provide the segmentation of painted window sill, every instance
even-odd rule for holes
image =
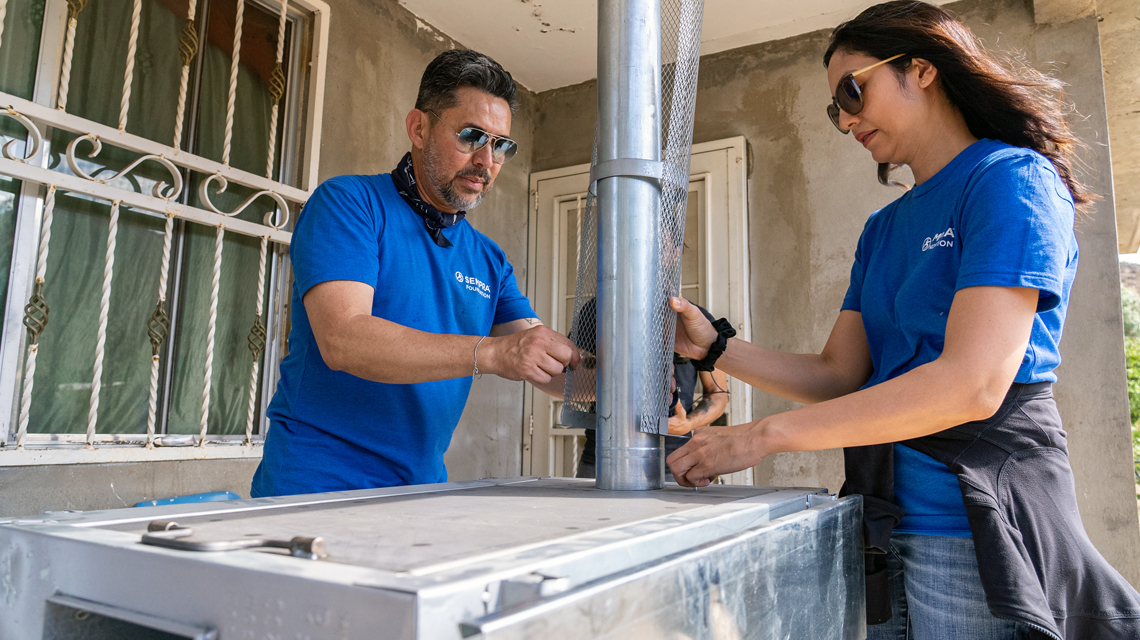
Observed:
[[[263,447],[261,442],[255,441],[252,446],[238,442],[209,442],[204,446],[160,446],[150,449],[140,444],[97,443],[93,449],[88,449],[82,444],[28,444],[22,451],[11,447],[0,448],[0,467],[56,465],[91,464],[193,460],[240,459],[261,459]]]

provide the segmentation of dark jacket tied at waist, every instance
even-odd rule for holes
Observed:
[[[1066,439],[1049,383],[1014,384],[996,414],[989,419],[962,424],[939,433],[901,443],[946,464],[959,479],[988,607],[995,616],[1028,624],[1041,637],[1059,640],[1133,640],[1140,637],[1140,595],[1095,549],[1084,530],[1077,507],[1074,480],[1067,456]],[[845,449],[846,482],[840,493],[864,495],[864,534],[867,572],[867,623],[877,625],[891,618],[884,561],[891,533],[902,517],[902,510],[894,504],[893,445],[887,444]]]

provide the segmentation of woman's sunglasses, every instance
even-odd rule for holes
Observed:
[[[456,136],[456,147],[458,151],[468,154],[477,152],[489,143],[491,143],[493,161],[498,164],[504,164],[514,156],[517,150],[517,143],[509,138],[495,135],[474,127],[466,127],[456,132],[452,129]],[[430,109],[425,111],[433,116],[443,124],[442,118]]]
[[[907,54],[898,54],[843,76],[837,86],[831,103],[827,108],[827,113],[833,124],[841,133],[848,135],[849,131],[843,128],[840,123],[840,110],[852,115],[857,115],[862,111],[864,104],[861,90],[854,78],[877,67],[902,57]]]

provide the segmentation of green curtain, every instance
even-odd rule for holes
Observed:
[[[3,41],[0,45],[0,91],[31,100],[34,87],[37,55],[41,35],[44,7],[44,0],[8,0],[4,23]],[[18,196],[22,182],[0,175],[0,314],[4,309],[7,297],[15,227]],[[27,133],[23,126],[11,118],[1,117],[0,122],[0,145],[6,144],[11,140],[26,140]],[[17,153],[24,153],[23,144],[15,145]]]
[[[57,197],[46,289],[52,319],[41,339],[29,432],[84,433],[90,398],[110,203],[73,194]],[[155,308],[163,237],[163,219],[123,208],[120,215],[98,424],[99,433],[145,433],[152,352],[145,324]],[[259,241],[230,233],[225,238],[212,381],[210,433],[244,433],[251,356],[245,341],[253,321]],[[175,335],[169,433],[197,433],[199,428],[215,229],[185,223],[179,323]],[[131,0],[101,0],[89,3],[80,17],[68,112],[117,127],[131,9]],[[181,61],[176,48],[186,13],[176,14],[161,0],[144,0],[128,131],[169,145],[172,141]],[[263,174],[271,99],[258,76],[241,66],[231,165]],[[197,154],[220,160],[231,56],[215,44],[226,36],[213,31],[203,43],[204,66],[199,101]],[[106,146],[100,155],[83,166],[87,173],[112,175],[138,156]],[[151,161],[132,172],[133,189],[148,192],[156,180],[170,181],[167,171]],[[233,210],[249,193],[232,184],[225,194],[211,198],[221,210]],[[73,135],[53,135],[53,160],[58,170],[68,170],[61,156]],[[267,206],[260,202],[240,217],[260,220]],[[224,11],[233,0],[211,0],[209,11]],[[191,179],[191,204],[198,206],[197,185],[200,175]],[[246,5],[246,20],[262,10]],[[179,264],[172,264],[170,287]],[[80,157],[90,148],[83,142]]]
[[[27,99],[31,99],[34,85],[36,68],[44,11],[44,0],[9,0],[7,4],[2,43],[0,47],[0,90]]]
[[[217,434],[244,433],[247,415],[250,371],[253,362],[247,339],[255,318],[260,240],[234,233],[226,233],[224,238],[208,431]],[[216,230],[198,225],[187,225],[183,279],[182,315],[183,329],[176,334],[176,356],[168,431],[172,433],[195,433],[199,432],[205,367],[206,343]],[[230,162],[233,167],[264,176],[272,100],[263,82],[246,64],[240,67]],[[230,54],[211,38],[205,46],[199,104],[198,155],[221,161],[231,62]],[[247,4],[244,17],[243,55],[254,51],[255,27],[271,16]],[[232,211],[255,191],[231,184],[223,195],[211,195],[211,200],[222,211]],[[274,202],[265,196],[251,204],[238,218],[260,223]],[[210,9],[231,16],[236,6],[232,0],[214,0]],[[194,204],[201,207],[197,179],[192,190]]]
[[[42,335],[28,431],[42,433],[81,433],[86,430],[95,358],[95,350],[111,202],[63,192],[57,196],[45,291],[51,311],[48,327]],[[151,350],[145,325],[156,303],[164,220],[121,206],[118,228],[97,430],[102,433],[143,433],[146,429]],[[79,17],[67,112],[110,126],[118,127],[132,4],[129,0],[103,0],[89,4]],[[181,20],[156,0],[143,0],[128,132],[170,144],[172,137],[180,58],[172,47],[182,26]],[[92,147],[84,141],[76,150],[83,169],[91,175],[110,177],[139,157],[106,144],[96,158],[85,160]],[[172,181],[167,170],[149,161],[117,185],[148,193],[156,181]],[[52,137],[52,167],[69,173],[63,154],[74,135],[58,130]]]

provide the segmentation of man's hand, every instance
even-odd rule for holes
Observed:
[[[687,414],[682,403],[679,400],[674,407],[674,415],[669,418],[668,425],[668,431],[669,435],[684,435],[688,433],[694,428],[688,419]]]
[[[671,306],[678,315],[676,327],[674,351],[683,356],[698,360],[702,359],[708,354],[708,350],[717,337],[717,332],[697,307],[684,298],[676,297],[670,299]]]
[[[580,358],[578,349],[568,338],[542,325],[500,337],[488,338],[480,349],[479,362],[481,369],[510,380],[524,380],[533,384],[546,384],[564,371],[566,367],[577,368]]]
[[[757,423],[724,427],[705,427],[694,431],[691,440],[667,458],[667,463],[678,484],[687,487],[703,487],[708,485],[720,475],[739,471],[757,465],[765,456],[757,440]]]

